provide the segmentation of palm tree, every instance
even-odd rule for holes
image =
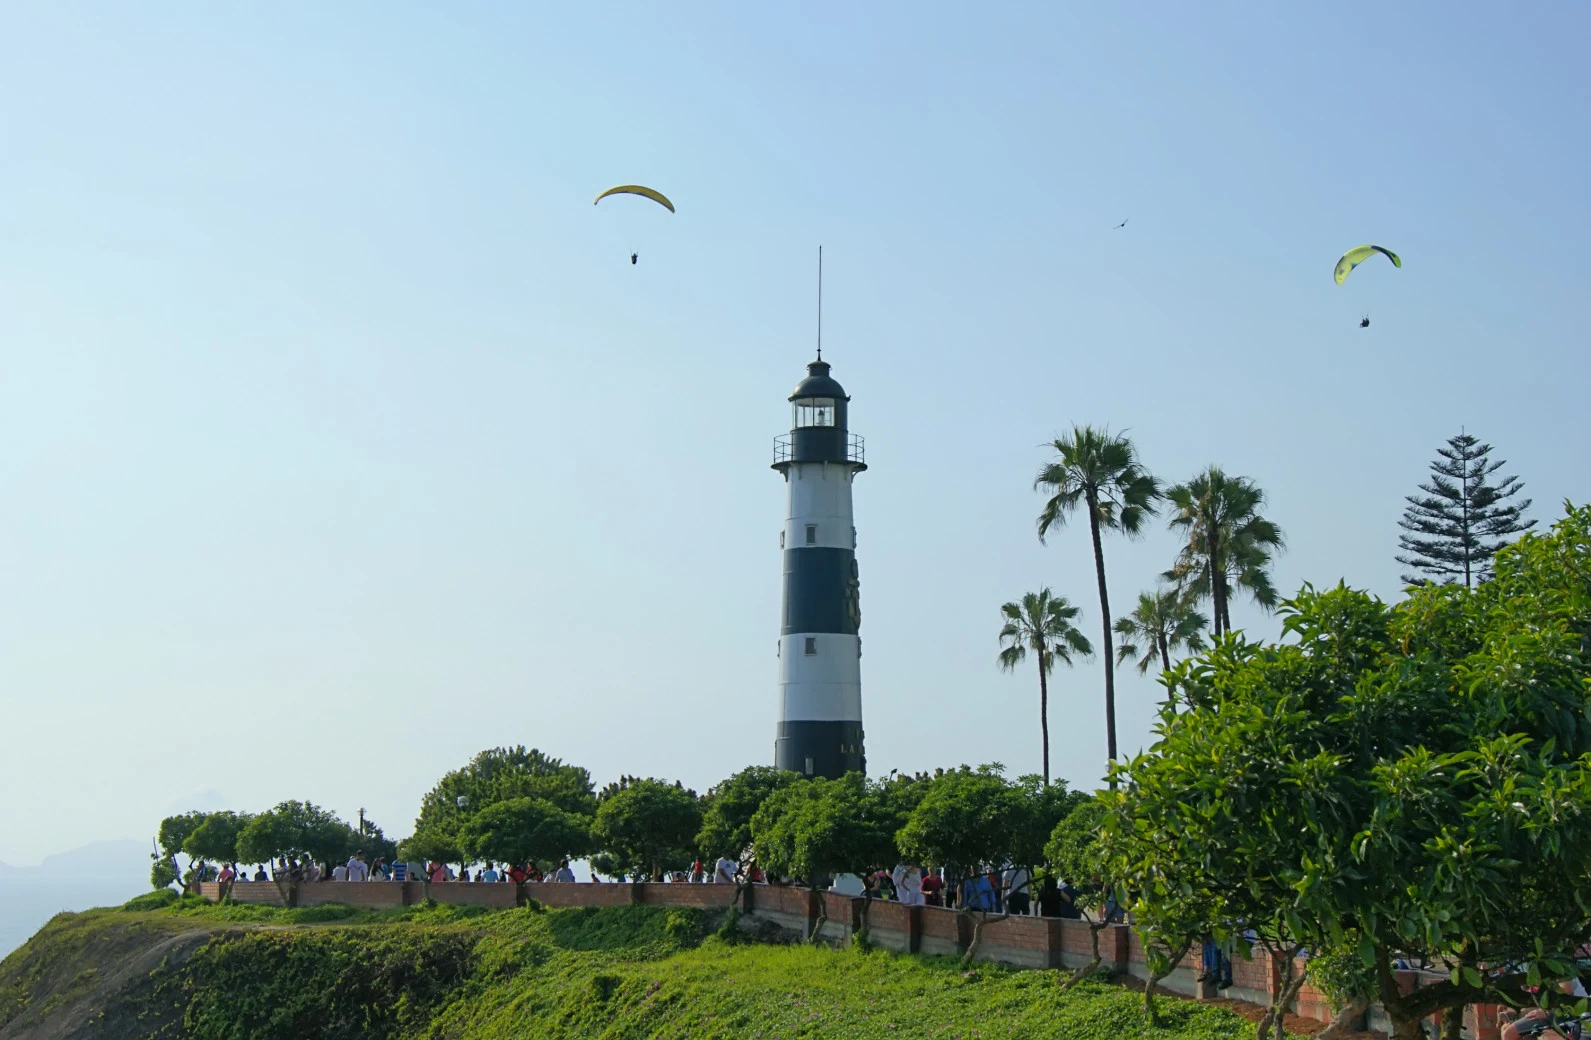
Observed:
[[[1210,599],[1216,637],[1231,630],[1230,601],[1233,590],[1245,590],[1258,605],[1272,610],[1278,598],[1268,571],[1274,554],[1286,549],[1280,526],[1258,514],[1266,500],[1264,492],[1248,478],[1227,476],[1220,468],[1213,465],[1189,481],[1171,488],[1166,495],[1174,510],[1168,525],[1188,538],[1166,578],[1184,586],[1197,600]]]
[[[1159,483],[1139,465],[1134,447],[1126,437],[1087,426],[1074,426],[1071,432],[1052,442],[1058,458],[1042,469],[1034,485],[1052,492],[1038,519],[1038,533],[1041,543],[1050,529],[1063,525],[1069,514],[1080,506],[1085,509],[1091,534],[1102,618],[1103,645],[1108,648],[1113,642],[1101,532],[1114,531],[1136,537],[1161,496]],[[1108,758],[1113,762],[1117,757],[1113,658],[1108,652],[1103,655],[1105,670],[1105,698]]]
[[[1026,593],[1020,603],[1008,602],[1001,607],[1005,622],[999,634],[1001,649],[997,659],[1002,670],[1012,671],[1025,659],[1030,649],[1038,659],[1041,700],[1041,725],[1044,781],[1047,786],[1050,778],[1047,715],[1047,676],[1057,661],[1072,666],[1072,654],[1089,657],[1093,652],[1091,644],[1071,623],[1080,613],[1080,608],[1071,605],[1065,597],[1053,596],[1049,588],[1043,588],[1037,593]]]
[[[1210,621],[1194,607],[1184,590],[1176,588],[1164,588],[1158,591],[1141,593],[1136,607],[1130,614],[1115,620],[1114,629],[1120,638],[1115,659],[1120,664],[1136,657],[1139,674],[1144,674],[1158,661],[1164,672],[1171,668],[1170,653],[1179,649],[1192,652],[1203,649],[1202,631]]]

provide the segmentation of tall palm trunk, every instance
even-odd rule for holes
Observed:
[[[1170,671],[1170,665],[1168,647],[1168,641],[1164,634],[1157,634],[1156,641],[1160,654],[1164,671]]]
[[[1087,496],[1091,532],[1100,600],[1104,651],[1102,655],[1105,667],[1105,705],[1108,759],[1113,764],[1117,757],[1114,684],[1114,655],[1109,651],[1113,644],[1111,621],[1099,524],[1097,494],[1091,492]]]
[[[1208,536],[1209,543],[1209,559],[1208,563],[1211,586],[1212,612],[1214,619],[1214,634],[1218,638],[1226,631],[1229,624],[1226,614],[1226,590],[1225,570],[1220,555],[1219,535],[1213,524]]]
[[[1047,681],[1046,674],[1047,656],[1042,646],[1039,653],[1039,672],[1041,692],[1041,727],[1042,749],[1042,764],[1044,784],[1048,787],[1050,776],[1049,749],[1047,718]]]

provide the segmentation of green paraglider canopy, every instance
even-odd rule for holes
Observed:
[[[1373,254],[1380,253],[1386,256],[1395,267],[1401,268],[1402,264],[1400,257],[1392,251],[1376,245],[1361,245],[1346,252],[1338,261],[1334,270],[1334,282],[1339,285],[1343,284],[1347,276],[1361,263]]]
[[[653,189],[639,185],[621,185],[606,190],[598,195],[593,204],[599,203],[603,198],[617,194],[633,194],[642,196],[658,203],[668,209],[671,213],[676,211],[671,201],[661,193]]]

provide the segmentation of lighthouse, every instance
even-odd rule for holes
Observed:
[[[859,576],[855,553],[857,543],[852,504],[852,482],[865,467],[863,439],[848,432],[848,397],[820,353],[789,398],[794,418],[790,433],[776,438],[774,467],[787,483],[786,520],[780,539],[783,561],[783,608],[778,653],[779,697],[774,766],[806,775],[836,778],[850,771],[865,771],[860,689]]]

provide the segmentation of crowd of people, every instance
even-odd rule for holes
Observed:
[[[818,887],[846,895],[921,905],[999,913],[1075,919],[1081,917],[1076,887],[1050,875],[1040,878],[1035,892],[1033,876],[1027,868],[1010,864],[984,866],[966,873],[957,884],[947,882],[945,868],[901,861],[892,869],[878,867],[861,874],[844,874],[820,880]],[[378,858],[369,863],[361,849],[345,863],[330,865],[310,858],[284,857],[271,864],[258,864],[252,873],[232,862],[219,866],[197,860],[185,878],[191,885],[201,881],[233,882],[237,881],[346,882],[427,880],[431,882],[502,883],[570,883],[577,880],[567,857],[545,872],[533,860],[515,864],[485,863],[475,869],[432,861],[423,864]],[[752,856],[742,860],[726,852],[713,862],[696,859],[688,870],[666,871],[657,880],[669,883],[765,884],[771,881]],[[1112,919],[1119,919],[1119,913],[1109,900],[1104,911]],[[790,879],[774,879],[773,883],[790,883]]]
[[[958,884],[946,883],[946,869],[902,861],[889,871],[879,867],[862,875],[843,875],[829,883],[829,889],[843,894],[898,901],[907,905],[925,905],[1000,913],[1077,919],[1082,916],[1076,887],[1052,876],[1042,877],[1035,892],[1033,875],[1027,868],[1013,864],[985,865],[965,873]],[[952,878],[960,873],[951,870]]]
[[[184,879],[192,886],[200,882],[247,882],[288,881],[297,883],[326,881],[344,882],[428,880],[432,882],[456,881],[486,883],[574,882],[576,878],[567,859],[561,860],[557,867],[543,873],[534,861],[499,867],[492,861],[473,871],[466,867],[457,874],[450,865],[434,861],[421,864],[380,858],[368,863],[363,850],[358,850],[346,863],[326,864],[310,858],[284,857],[271,864],[257,864],[251,877],[246,866],[230,863],[218,866],[197,859]]]

